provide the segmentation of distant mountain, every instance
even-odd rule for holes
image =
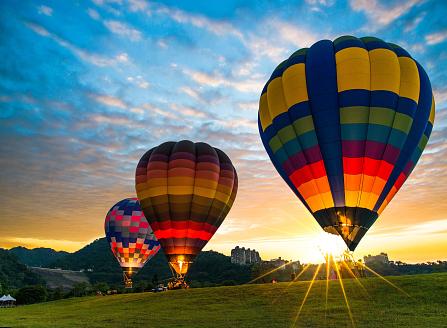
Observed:
[[[0,293],[6,293],[13,289],[22,287],[28,285],[41,284],[45,284],[45,282],[40,276],[33,272],[25,265],[19,262],[16,256],[8,251],[0,248]]]
[[[39,248],[29,249],[24,247],[18,246],[20,247],[15,247],[9,250],[9,252],[15,255],[21,263],[34,267],[46,267],[50,264],[63,257],[70,253],[63,251],[56,251],[50,248]]]
[[[117,261],[113,256],[106,238],[100,238],[80,250],[55,261],[48,267],[70,270],[84,270],[92,283],[99,282],[106,282],[110,284],[121,284],[122,278],[122,271]],[[232,264],[229,257],[219,253],[210,251],[200,253],[190,271],[187,279],[197,285],[203,285],[229,283],[243,283],[249,281],[251,276],[251,271],[249,267]],[[134,278],[135,282],[142,280],[151,281],[155,274],[159,280],[170,278],[172,275],[165,256],[163,252],[159,251]]]

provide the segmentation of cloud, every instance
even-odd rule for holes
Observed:
[[[211,33],[219,36],[232,35],[243,39],[243,34],[229,22],[222,20],[213,20],[203,15],[190,13],[179,9],[170,7],[159,3],[151,3],[141,0],[133,0],[129,2],[129,10],[132,12],[145,12],[148,16],[157,15],[161,15],[170,19],[179,24],[188,25],[205,30]]]
[[[145,80],[141,75],[136,75],[138,76],[129,76],[127,77],[127,81],[137,86],[142,89],[148,89],[150,85],[150,83]]]
[[[184,69],[183,73],[201,86],[214,88],[223,86],[231,88],[244,93],[258,93],[262,88],[262,82],[255,78],[248,78],[241,80],[235,79],[231,77],[227,78],[216,72],[212,73],[207,73],[199,71],[188,69]]]
[[[47,29],[42,26],[35,23],[29,22],[25,22],[26,26],[36,33],[44,37],[47,37],[51,39],[61,46],[71,51],[75,55],[82,60],[91,64],[102,67],[115,65],[119,61],[123,61],[122,54],[117,56],[116,58],[112,58],[89,52],[76,46],[53,33],[49,32]]]
[[[48,16],[52,16],[53,10],[52,8],[44,5],[42,5],[38,7],[38,13],[41,14]]]
[[[447,38],[447,30],[443,30],[443,31],[433,33],[425,36],[426,43],[429,45],[434,45],[442,42],[446,40]]]
[[[137,41],[141,40],[142,34],[140,31],[122,22],[114,20],[105,20],[104,24],[112,33],[128,38],[132,41]]]
[[[408,12],[411,8],[420,2],[420,0],[411,0],[399,2],[393,6],[385,5],[378,0],[350,0],[349,2],[352,9],[358,12],[362,12],[368,17],[369,21],[368,28],[370,29],[374,27],[379,28],[386,26]]]
[[[423,13],[418,13],[418,15],[411,20],[407,22],[404,26],[404,32],[408,32],[412,31],[419,26],[419,25],[425,17],[426,16],[426,12],[421,12]]]
[[[434,94],[435,104],[438,106],[446,102],[447,102],[447,87],[442,87],[444,88],[434,88],[433,92]]]
[[[91,18],[95,20],[99,20],[100,18],[100,17],[99,13],[95,10],[91,8],[88,8],[87,13]]]
[[[124,101],[118,98],[111,96],[107,95],[93,94],[89,94],[90,97],[97,102],[104,105],[109,106],[115,107],[123,109],[127,108],[128,106]]]

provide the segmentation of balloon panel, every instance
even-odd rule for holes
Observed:
[[[148,151],[141,159],[136,170],[136,190],[147,218],[166,255],[173,261],[177,261],[179,255],[186,256],[190,263],[214,234],[228,213],[234,201],[237,190],[237,174],[229,158],[220,150],[205,143],[195,143],[185,140],[178,142],[166,142]]]
[[[145,263],[159,251],[160,245],[155,236],[141,209],[139,202],[137,198],[129,198],[119,202],[111,208],[107,214],[105,221],[105,232],[112,251],[122,268],[131,275],[144,266]]]
[[[346,36],[332,42],[328,40],[319,41],[308,49],[300,49],[276,68],[263,90],[260,100],[258,122],[262,141],[272,161],[279,173],[326,231],[340,234],[351,249],[355,249],[360,240],[402,185],[417,162],[430,135],[434,118],[434,105],[430,82],[424,70],[404,49],[376,38],[357,38]]]

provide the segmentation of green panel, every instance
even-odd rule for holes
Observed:
[[[361,124],[368,123],[369,119],[369,107],[363,106],[354,106],[350,107],[346,107],[340,108],[340,123],[343,124]]]
[[[371,106],[369,123],[372,124],[382,125],[388,127],[392,128],[391,127],[393,124],[394,117],[396,112],[392,109],[380,107],[372,107]]]
[[[291,125],[289,125],[285,127],[278,131],[277,135],[278,135],[280,139],[283,144],[291,140],[296,138],[296,134],[295,131]]]
[[[401,131],[407,134],[408,134],[411,128],[413,121],[413,119],[409,116],[405,114],[397,112],[396,115],[393,125],[393,128]]]
[[[305,133],[315,129],[314,126],[312,116],[309,115],[309,116],[304,117],[297,120],[293,123],[296,133],[297,136],[299,136]]]
[[[428,139],[426,135],[424,134],[421,139],[418,145],[418,147],[421,151],[422,152],[425,148],[428,142]]]
[[[282,147],[282,144],[278,137],[279,136],[275,136],[269,141],[269,145],[273,153],[276,153],[278,149]]]

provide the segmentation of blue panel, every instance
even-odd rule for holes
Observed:
[[[398,99],[398,95],[393,92],[389,91],[381,90],[374,90],[376,91],[371,91],[371,97],[369,106],[372,107],[381,107],[394,109],[397,107]]]
[[[430,113],[432,101],[432,90],[430,82],[426,73],[422,67],[416,62],[418,68],[420,80],[420,92],[418,104],[413,123],[405,143],[401,151],[395,166],[381,194],[378,199],[374,208],[374,212],[378,210],[407,163],[410,159],[424,132],[427,124]]]
[[[341,140],[340,123],[340,117],[338,101],[338,96],[335,58],[333,45],[331,41],[325,40],[316,43],[309,49],[306,59],[306,77],[309,99],[316,132],[320,148],[328,177],[334,203],[336,207],[340,207],[345,206]]]
[[[347,107],[358,106],[362,106],[369,107],[370,105],[370,91],[368,90],[357,89],[353,89],[351,90],[346,90],[339,93],[339,104],[340,108]]]

